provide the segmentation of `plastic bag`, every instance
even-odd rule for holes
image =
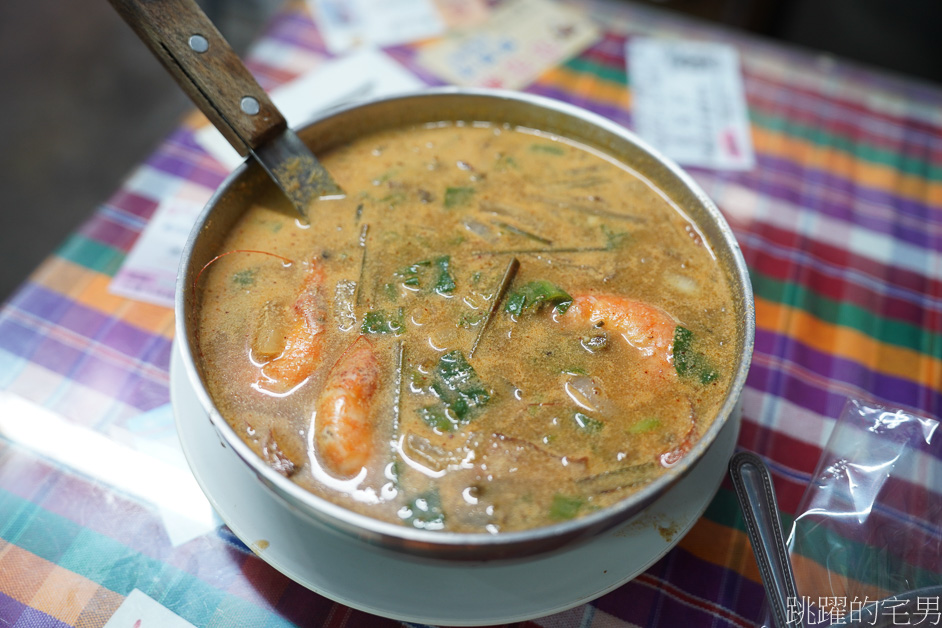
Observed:
[[[812,478],[800,502],[787,542],[792,562],[799,599],[789,601],[789,617],[808,626],[858,622],[862,625],[942,625],[939,595],[942,585],[942,444],[936,432],[940,422],[897,409],[850,400],[837,421]],[[885,600],[882,606],[874,608],[873,603]]]

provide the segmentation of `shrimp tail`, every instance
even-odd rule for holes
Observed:
[[[697,423],[697,416],[691,402],[690,409],[690,427],[678,445],[678,446],[661,454],[658,458],[661,465],[666,468],[670,468],[676,465],[691,449],[696,439]]]

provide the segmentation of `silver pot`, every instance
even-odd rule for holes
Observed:
[[[397,525],[354,513],[310,493],[272,469],[243,442],[219,412],[208,393],[195,342],[201,293],[193,286],[198,272],[219,252],[227,233],[255,198],[278,195],[270,179],[256,163],[248,160],[232,173],[211,198],[194,227],[183,252],[175,299],[176,335],[189,378],[222,441],[247,465],[276,497],[316,525],[414,558],[477,561],[535,556],[593,536],[633,517],[682,478],[710,447],[735,410],[751,361],[755,328],[754,301],[746,266],[731,230],[716,206],[688,175],[625,128],[595,114],[558,101],[517,92],[456,88],[440,88],[334,109],[297,131],[301,139],[318,154],[358,137],[387,128],[445,120],[486,121],[528,127],[569,138],[594,147],[628,164],[665,192],[698,226],[730,279],[738,323],[736,340],[739,356],[724,403],[710,428],[677,465],[648,485],[614,505],[581,518],[534,529],[495,534],[428,531]]]

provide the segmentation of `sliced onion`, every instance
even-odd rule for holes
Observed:
[[[447,467],[450,460],[449,453],[442,448],[435,445],[427,438],[408,432],[402,442],[402,453],[414,462],[419,464],[434,472],[438,472],[442,471]]]
[[[695,280],[685,275],[671,273],[665,276],[665,283],[679,292],[685,295],[692,295],[699,291],[699,285]]]
[[[492,228],[485,224],[472,219],[466,219],[462,222],[463,226],[474,234],[486,241],[491,243],[496,241],[497,236]]]
[[[572,401],[585,410],[592,412],[605,412],[611,408],[612,403],[604,394],[597,382],[591,377],[584,375],[576,375],[567,380],[565,384],[565,391]]]

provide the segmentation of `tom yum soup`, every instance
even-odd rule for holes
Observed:
[[[269,465],[309,491],[357,512],[420,529],[494,533],[537,527],[584,515],[623,499],[676,464],[707,429],[725,397],[737,359],[735,318],[728,279],[694,225],[667,197],[632,170],[593,149],[527,129],[481,124],[445,123],[368,135],[321,157],[348,195],[315,208],[308,227],[282,208],[255,205],[239,220],[216,259],[197,278],[203,288],[199,345],[210,394],[228,423]]]

